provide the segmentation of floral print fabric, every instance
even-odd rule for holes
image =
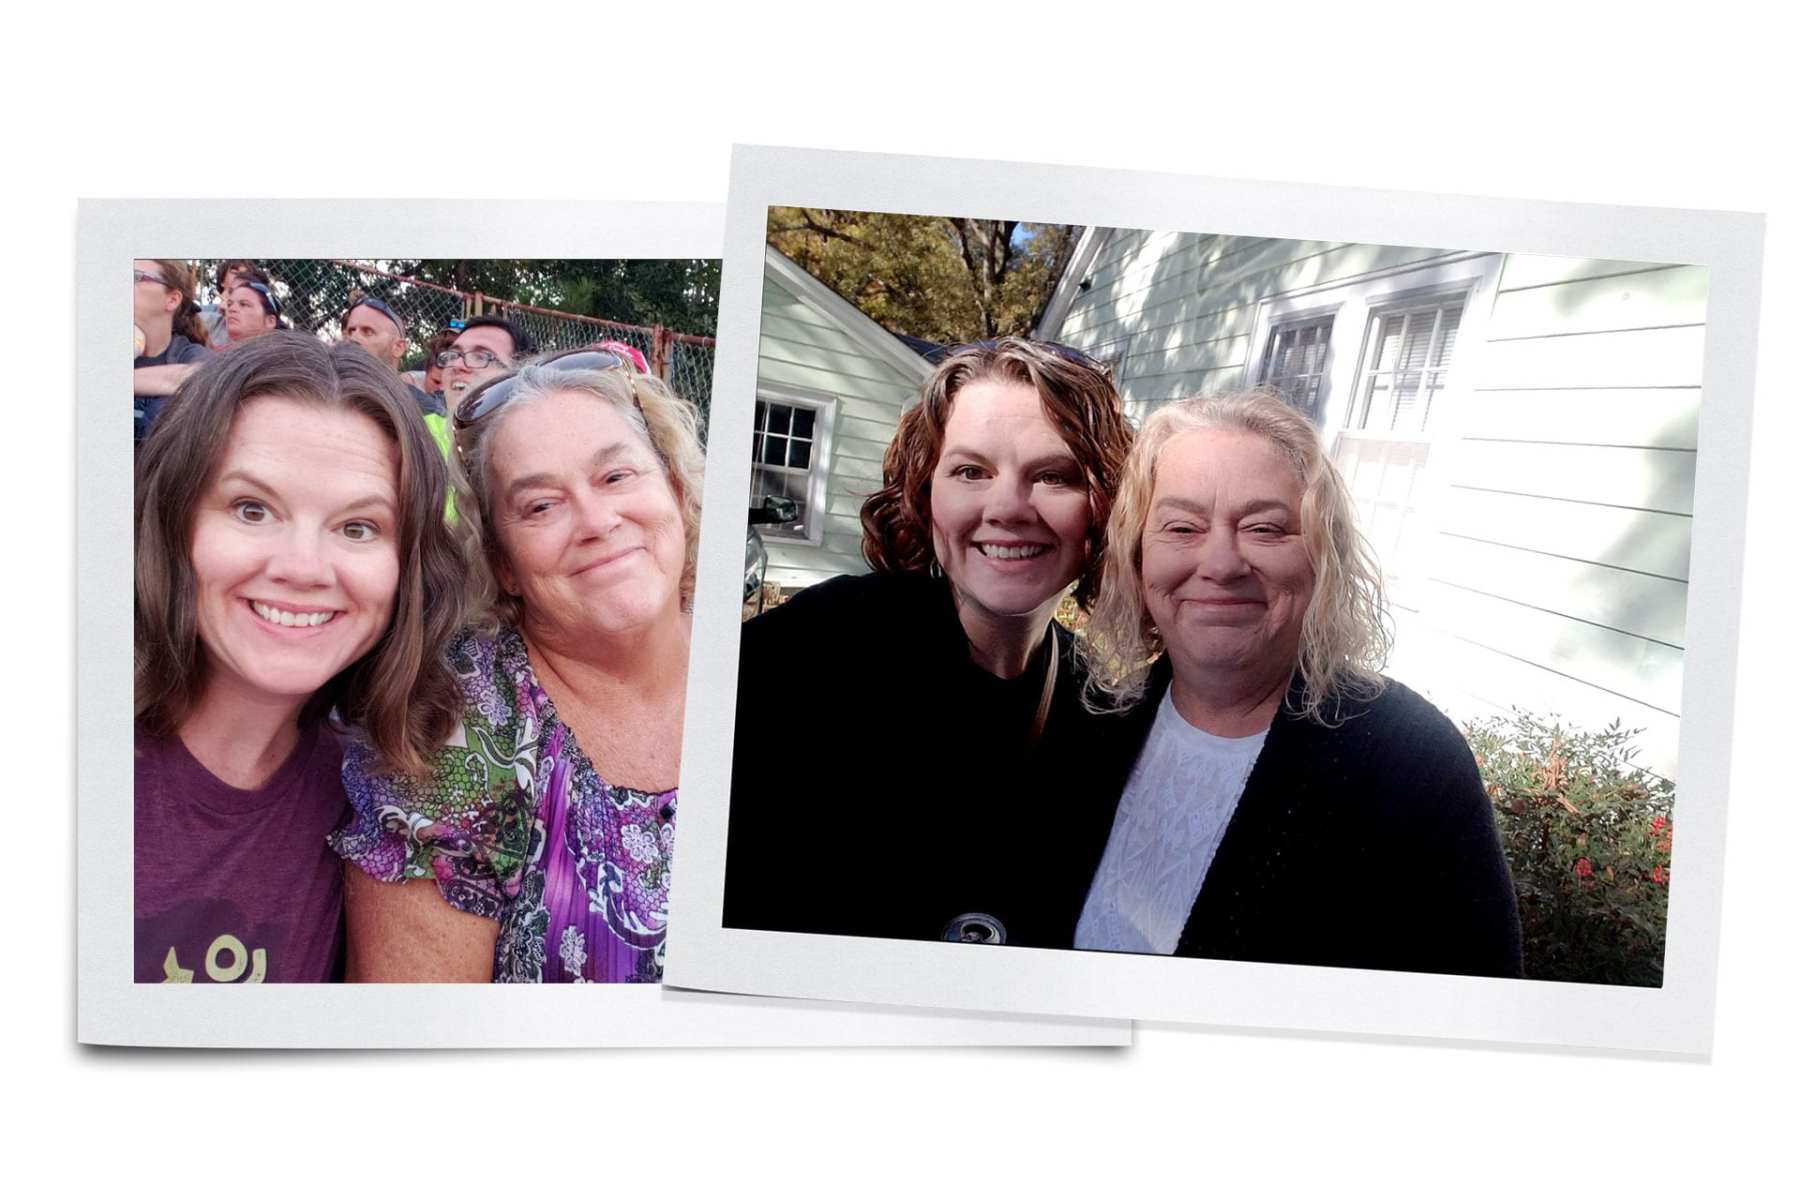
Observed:
[[[519,632],[505,625],[492,634],[466,630],[448,651],[466,701],[463,721],[433,758],[428,780],[376,773],[371,749],[357,742],[346,746],[343,774],[354,816],[330,841],[339,854],[378,881],[432,877],[452,907],[499,922],[493,978],[497,982],[658,982],[662,973],[676,791],[650,793],[610,785],[598,775],[534,676]]]

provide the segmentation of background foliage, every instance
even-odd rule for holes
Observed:
[[[1581,732],[1515,709],[1508,717],[1474,721],[1465,729],[1491,799],[1519,902],[1527,978],[1660,987],[1665,949],[1672,840],[1673,783],[1634,765],[1633,733],[1615,723],[1600,732]]]
[[[938,343],[956,344],[1003,336],[1028,334],[1035,325],[1074,246],[1076,226],[774,206],[769,213],[768,242],[889,331]]]

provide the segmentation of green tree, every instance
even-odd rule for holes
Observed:
[[[386,266],[389,271],[465,291],[477,291],[499,299],[630,324],[665,326],[680,332],[712,336],[716,329],[720,271],[718,259],[539,260],[398,260]]]
[[[768,242],[890,331],[943,343],[960,343],[1031,332],[1073,250],[1076,226],[775,206],[769,211]]]

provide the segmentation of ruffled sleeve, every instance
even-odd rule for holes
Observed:
[[[464,717],[445,745],[429,758],[430,775],[417,777],[382,771],[372,748],[365,741],[350,739],[345,748],[342,776],[352,811],[349,821],[328,838],[334,851],[375,879],[385,882],[434,877],[446,901],[458,910],[497,920],[518,889],[529,850],[535,812],[532,784],[538,727],[530,703],[521,704],[506,664],[504,630],[500,636],[460,635],[448,651],[464,694]]]

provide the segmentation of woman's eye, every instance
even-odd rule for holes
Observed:
[[[554,505],[554,501],[547,499],[528,501],[523,507],[523,514],[529,517],[538,516],[550,510]]]
[[[981,472],[979,468],[971,464],[964,464],[952,468],[949,473],[951,478],[969,481],[981,478]]]
[[[373,523],[361,520],[348,522],[343,528],[343,532],[348,539],[354,542],[365,542],[375,540],[379,535],[379,530]]]
[[[629,469],[622,468],[607,473],[602,480],[603,484],[612,485],[627,481],[635,476],[635,472]]]
[[[259,524],[265,522],[269,515],[267,508],[259,502],[251,500],[241,500],[232,505],[232,510],[238,518],[248,524]]]

